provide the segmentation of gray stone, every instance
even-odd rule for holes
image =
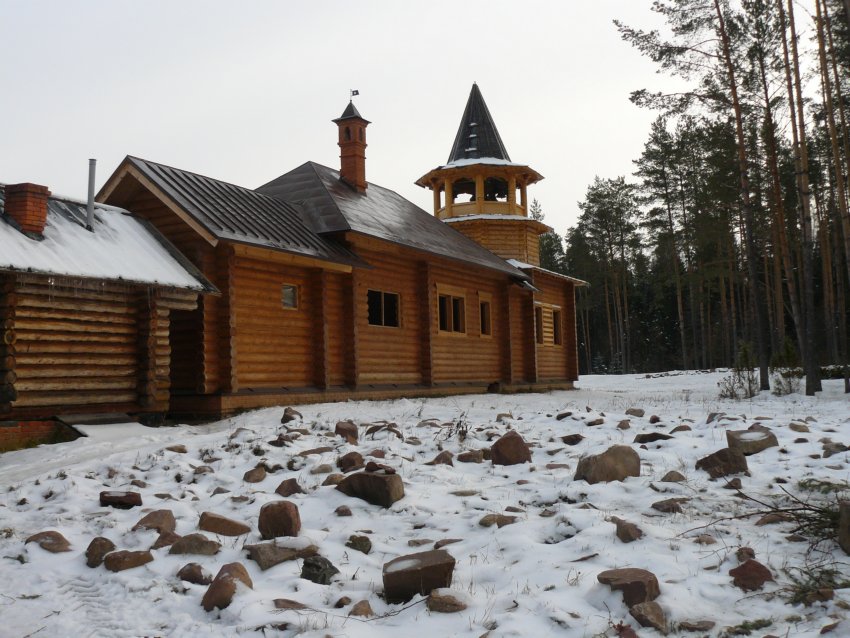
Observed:
[[[357,550],[364,554],[370,554],[372,547],[372,543],[368,536],[360,535],[351,535],[345,545],[350,548]]]
[[[638,408],[628,408],[625,412],[626,416],[631,416],[641,418],[645,415],[645,410]]]
[[[778,442],[776,436],[768,430],[764,429],[751,429],[738,431],[728,430],[726,432],[727,442],[729,449],[738,451],[747,456],[755,454],[771,447],[778,447]]]
[[[640,476],[640,457],[630,446],[616,445],[601,454],[588,456],[580,459],[577,468],[574,480],[585,480],[592,485],[601,482],[621,481],[628,477],[635,477]]]
[[[326,558],[317,555],[305,558],[300,577],[321,585],[329,585],[334,575],[338,574],[339,570]]]

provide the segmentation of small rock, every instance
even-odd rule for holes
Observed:
[[[348,547],[365,554],[370,554],[372,547],[372,543],[368,536],[360,535],[351,535],[345,545]]]
[[[179,570],[176,575],[180,580],[194,584],[207,586],[212,582],[212,576],[207,572],[203,568],[199,563],[188,563]]]
[[[840,547],[846,554],[850,554],[850,501],[839,501],[839,512],[837,534],[837,540]]]
[[[358,429],[355,423],[351,421],[341,421],[336,424],[334,433],[346,440],[349,444],[356,445],[358,442]]]
[[[747,456],[753,455],[771,447],[778,447],[778,442],[776,436],[766,428],[762,429],[754,429],[736,431],[730,430],[726,430],[727,444],[729,449],[738,451]]]
[[[642,530],[636,525],[634,523],[628,522],[617,517],[612,517],[608,519],[616,525],[616,534],[620,541],[627,543],[635,541],[639,539],[643,536]]]
[[[266,540],[284,536],[297,536],[301,528],[300,514],[297,506],[289,501],[277,501],[264,504],[261,508],[258,523],[258,527],[261,537]]]
[[[195,467],[193,471],[194,475],[213,474],[215,469],[208,465],[200,465],[202,466]]]
[[[318,555],[318,548],[312,544],[304,548],[296,549],[281,547],[274,542],[257,544],[245,545],[243,549],[247,550],[249,559],[257,563],[260,568],[264,571],[283,562],[306,558]]]
[[[340,473],[331,473],[326,477],[322,483],[322,486],[335,486],[339,484],[345,477],[345,475]]]
[[[334,451],[334,448],[329,446],[323,446],[321,447],[313,448],[303,451],[298,454],[299,457],[308,457],[314,455],[319,455],[328,453]]]
[[[565,469],[569,469],[569,465],[564,463],[549,463],[544,466],[548,470]]]
[[[348,615],[351,616],[366,617],[370,617],[374,615],[374,613],[368,600],[361,600],[354,604]]]
[[[707,632],[714,628],[716,624],[714,621],[706,620],[700,620],[698,621],[681,621],[677,623],[677,627],[683,631],[692,632]]]
[[[674,470],[671,470],[662,477],[661,482],[674,482],[672,483],[684,482],[687,480],[685,476],[679,472]]]
[[[661,594],[656,576],[647,570],[636,568],[623,568],[604,571],[597,575],[597,579],[600,583],[609,585],[614,590],[622,590],[624,603],[630,607],[637,604],[654,600]]]
[[[373,504],[387,508],[404,496],[404,487],[401,477],[396,473],[388,474],[370,470],[367,464],[367,470],[346,476],[335,488],[349,496],[359,498]],[[370,464],[377,465],[370,461]]]
[[[748,547],[739,547],[736,551],[736,557],[740,564],[742,563],[755,558],[755,552],[752,548]]]
[[[281,419],[281,424],[285,424],[289,423],[298,419],[303,419],[301,413],[291,407],[287,407],[284,411],[283,415]]]
[[[630,609],[630,615],[643,627],[649,627],[657,629],[661,634],[666,633],[666,619],[663,611],[660,605],[654,601],[649,601],[633,605]]]
[[[661,421],[660,417],[656,415],[653,415],[649,417],[649,423],[651,424],[655,424]]]
[[[352,603],[351,599],[347,596],[343,596],[338,599],[334,605],[335,608],[340,609]]]
[[[224,536],[237,536],[249,533],[251,531],[249,526],[245,524],[211,512],[203,512],[200,517],[199,524],[199,529]]]
[[[149,550],[137,551],[122,550],[109,553],[104,557],[104,565],[108,571],[117,572],[141,566],[154,560],[153,556]]]
[[[295,494],[305,493],[304,491],[295,478],[290,478],[282,481],[275,491],[275,493],[285,498]]]
[[[224,609],[230,605],[237,590],[237,584],[239,583],[253,590],[253,583],[245,567],[240,563],[228,563],[221,568],[204,595],[201,603],[204,609],[208,612],[215,608]]]
[[[579,461],[574,480],[585,480],[592,485],[600,482],[621,481],[630,476],[636,477],[640,475],[640,457],[630,446],[616,445],[601,454],[583,457]]]
[[[665,440],[669,440],[675,437],[668,434],[660,432],[650,432],[652,433],[637,434],[634,439],[634,443],[643,444],[647,444]]]
[[[445,546],[451,544],[457,543],[462,541],[464,539],[454,538],[443,539],[439,540],[434,543],[434,549],[440,549]]]
[[[105,556],[109,553],[115,550],[116,546],[112,541],[104,537],[97,537],[92,540],[87,548],[85,553],[87,566],[91,568],[96,568],[102,564]]]
[[[175,453],[184,454],[188,451],[186,446],[182,444],[177,444],[169,446],[164,449]]]
[[[742,490],[742,483],[740,478],[736,477],[727,482],[723,487],[730,490]]]
[[[626,430],[630,429],[630,420],[628,419],[624,419],[620,421],[619,421],[617,425],[617,429],[622,430]]]
[[[443,588],[431,590],[426,601],[426,606],[431,612],[446,613],[453,613],[465,610],[468,606],[464,601],[460,599],[456,593]]]
[[[60,532],[50,530],[39,532],[30,536],[25,541],[25,545],[32,542],[37,544],[43,549],[52,553],[58,553],[71,551],[71,547],[69,542]]]
[[[274,599],[273,604],[274,602],[275,609],[282,610],[299,610],[308,609],[307,605],[290,599],[278,598],[280,599]]]
[[[586,426],[591,427],[602,425],[603,425],[605,421],[604,420],[603,418],[596,418],[585,423]]]
[[[703,545],[712,545],[717,543],[717,540],[712,536],[708,534],[701,534],[696,536],[694,540],[695,543]]]
[[[362,455],[359,452],[353,451],[342,456],[337,460],[336,465],[344,474],[364,467],[364,460]]]
[[[402,556],[390,561],[383,566],[383,580],[385,600],[389,603],[405,603],[418,594],[425,596],[435,589],[450,587],[456,560],[445,550],[440,549]]]
[[[483,527],[490,527],[495,524],[498,528],[515,523],[518,517],[492,513],[484,516],[479,521],[479,525]]]
[[[626,415],[638,418],[642,418],[645,414],[645,410],[638,408],[631,407],[633,408],[628,408],[625,412]]]
[[[749,559],[737,567],[729,571],[729,575],[733,576],[733,584],[744,591],[754,591],[762,589],[765,582],[775,580],[767,567],[752,559]]]
[[[267,473],[265,468],[261,465],[245,472],[243,480],[248,483],[257,483],[261,482],[266,479]]]
[[[171,546],[176,542],[182,538],[180,535],[169,531],[165,531],[160,534],[150,549],[158,549]]]
[[[528,445],[521,435],[513,429],[499,438],[491,447],[491,460],[494,465],[511,465],[525,463],[531,461],[531,453]]]
[[[759,519],[755,524],[757,526],[761,526],[778,523],[792,521],[794,520],[792,516],[783,512],[770,512]]]
[[[99,494],[100,506],[107,506],[119,509],[128,509],[142,505],[142,501],[141,494],[137,492],[127,491],[104,491]]]
[[[171,545],[168,554],[216,555],[219,551],[221,546],[218,542],[209,539],[201,533],[193,533],[182,537]]]
[[[692,427],[686,424],[682,424],[677,426],[671,430],[671,434],[675,434],[681,432],[692,431]]]
[[[728,449],[727,447],[698,460],[696,464],[696,469],[702,469],[709,473],[711,478],[719,478],[727,475],[746,472],[748,469],[746,458],[740,451]]]
[[[130,481],[130,485],[131,485],[138,488],[143,489],[147,487],[147,483],[145,481],[138,479],[134,479]]]
[[[483,450],[471,450],[458,454],[457,459],[459,462],[468,463],[482,463],[484,459],[484,454]]]
[[[167,509],[153,511],[147,514],[143,517],[133,526],[132,531],[143,529],[150,529],[155,530],[160,533],[167,532],[174,532],[176,528],[176,521],[172,511]]]
[[[342,505],[335,508],[335,514],[340,517],[348,517],[352,516],[352,511],[348,506]]]
[[[849,448],[845,445],[841,443],[835,442],[828,442],[823,444],[823,458],[828,458],[834,455],[847,451]]]
[[[691,500],[687,498],[670,498],[652,504],[651,508],[664,513],[681,513],[682,511],[681,505]]]
[[[326,463],[317,465],[310,469],[310,474],[315,475],[328,474],[333,472],[334,467],[330,464]]]
[[[446,465],[453,466],[453,460],[454,456],[451,452],[447,450],[443,450],[431,461],[424,464],[427,465],[432,466],[441,464]]]
[[[339,571],[329,560],[321,556],[317,555],[306,558],[304,561],[300,577],[321,585],[326,585],[330,584],[331,580]]]
[[[562,436],[560,440],[567,445],[574,446],[581,442],[585,437],[580,434],[573,434],[569,435]]]

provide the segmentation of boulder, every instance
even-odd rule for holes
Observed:
[[[687,480],[685,476],[679,472],[674,470],[672,470],[663,475],[665,476],[661,478],[661,482],[684,482]]]
[[[263,505],[260,511],[258,525],[259,531],[262,538],[267,540],[283,536],[297,536],[301,528],[300,514],[297,506],[289,501],[275,501]]]
[[[640,476],[640,457],[631,447],[623,445],[616,445],[601,454],[583,457],[579,461],[574,480],[584,480],[591,484],[603,482],[622,481],[626,478]]]
[[[443,450],[432,460],[424,464],[431,466],[442,464],[446,465],[453,466],[453,460],[454,456],[453,453],[447,450]],[[483,460],[483,454],[482,457]]]
[[[289,423],[298,419],[303,419],[301,413],[291,407],[286,407],[281,419],[281,424],[285,424]]]
[[[267,477],[267,472],[264,466],[260,465],[248,471],[243,475],[243,480],[248,483],[258,483],[263,481]]]
[[[385,600],[389,603],[406,603],[416,595],[428,595],[434,589],[450,587],[456,560],[447,551],[440,549],[402,556],[385,563],[382,569]]]
[[[366,617],[370,617],[375,615],[368,600],[361,600],[354,604],[348,615],[351,616]]]
[[[762,589],[764,582],[773,581],[774,579],[769,569],[757,561],[752,559],[748,559],[737,567],[729,571],[729,575],[733,577],[733,584],[744,591],[754,591]]]
[[[281,547],[273,542],[247,545],[242,548],[248,551],[249,558],[257,563],[260,568],[264,571],[280,563],[300,559],[307,558],[318,555],[318,548],[312,544],[300,549],[296,549]]]
[[[87,548],[85,553],[87,566],[91,568],[99,567],[103,562],[105,556],[109,553],[115,550],[116,546],[112,541],[104,537],[97,537],[92,540]]]
[[[346,440],[349,444],[356,445],[358,442],[358,429],[355,423],[351,421],[341,421],[336,424],[334,433]]]
[[[364,467],[364,460],[362,455],[359,452],[353,451],[342,456],[337,459],[336,466],[345,474]]]
[[[207,586],[212,582],[212,577],[199,563],[188,563],[179,570],[176,575],[180,580],[194,584]]]
[[[340,572],[327,558],[317,555],[305,558],[300,576],[302,578],[321,585],[329,585],[334,575]]]
[[[199,524],[199,529],[224,536],[239,536],[250,532],[250,527],[245,524],[211,512],[203,512],[200,517]]]
[[[698,460],[695,467],[704,470],[709,474],[711,478],[718,478],[733,474],[746,472],[748,469],[746,458],[740,451],[724,448]]]
[[[612,517],[608,519],[616,525],[616,535],[622,543],[627,543],[635,541],[639,539],[643,536],[642,530],[635,524],[621,519],[617,517]]]
[[[184,536],[172,544],[169,550],[169,554],[215,555],[219,552],[221,545],[217,542],[209,539],[201,533],[194,533]]]
[[[25,540],[25,544],[31,543],[36,543],[43,549],[52,553],[58,553],[71,551],[71,547],[69,541],[58,531],[49,530],[40,532],[30,536]]]
[[[634,417],[641,418],[645,415],[645,410],[638,408],[629,408],[625,411],[625,415]]]
[[[771,432],[766,429],[754,429],[735,431],[727,429],[726,433],[728,448],[739,452],[746,456],[752,455],[760,452],[770,447],[778,447],[778,442],[776,436]]]
[[[597,575],[597,579],[600,583],[609,585],[612,590],[621,590],[625,604],[630,607],[637,604],[654,600],[660,595],[660,591],[658,581],[655,575],[647,570],[636,568],[623,568],[604,571]]]
[[[513,429],[499,438],[491,447],[491,460],[494,465],[511,465],[525,463],[531,461],[531,453],[528,445],[520,434]]]
[[[149,550],[137,551],[122,550],[109,553],[104,557],[104,565],[109,571],[118,572],[141,566],[154,560],[153,556]]]
[[[461,599],[457,593],[447,589],[440,588],[431,591],[426,601],[426,606],[431,612],[446,613],[453,613],[465,610],[468,605]]]
[[[143,529],[155,530],[161,534],[164,532],[174,532],[176,528],[176,521],[172,511],[167,509],[151,511],[143,517],[133,526],[132,531]]]
[[[483,450],[471,450],[460,453],[456,457],[459,462],[466,463],[482,463],[484,459],[484,454]]]
[[[99,496],[100,506],[107,506],[119,509],[128,509],[142,505],[142,501],[141,494],[137,492],[127,491],[102,491]]]
[[[275,493],[283,497],[288,497],[294,494],[304,493],[304,491],[295,478],[289,478],[282,481],[275,491]]]
[[[383,470],[371,471],[356,472],[345,477],[335,488],[349,496],[359,498],[369,503],[387,508],[397,501],[404,497],[404,486],[401,477],[394,473],[390,474]]]
[[[654,601],[649,601],[633,605],[630,609],[630,615],[643,627],[653,628],[666,635],[667,625],[665,615],[660,605]]]
[[[253,589],[253,583],[245,567],[240,563],[228,563],[221,568],[204,595],[201,603],[204,609],[209,612],[215,608],[224,609],[230,605],[240,583],[246,587]]]

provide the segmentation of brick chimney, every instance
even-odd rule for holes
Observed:
[[[10,184],[5,186],[5,214],[15,220],[22,231],[39,235],[43,233],[45,226],[50,192],[46,186],[29,183],[21,183],[17,184]]]
[[[359,192],[365,192],[367,185],[365,173],[365,159],[366,139],[365,130],[370,122],[363,118],[351,101],[340,118],[333,120],[338,126],[341,165],[340,170],[340,178]]]

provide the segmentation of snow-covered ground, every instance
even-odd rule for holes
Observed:
[[[823,439],[846,443],[850,404],[840,382],[828,381],[819,397],[761,395],[740,403],[717,398],[718,373],[672,373],[668,376],[586,376],[576,391],[515,395],[493,395],[296,406],[304,418],[288,426],[309,429],[286,448],[267,445],[282,432],[281,409],[262,409],[209,425],[154,429],[124,425],[87,427],[88,439],[0,455],[0,636],[279,636],[344,637],[615,636],[617,623],[631,624],[641,637],[661,634],[637,625],[618,593],[597,581],[597,574],[610,568],[639,567],[656,574],[671,635],[716,636],[747,621],[769,620],[771,624],[752,635],[817,636],[823,627],[839,622],[831,635],[850,636],[850,590],[836,589],[834,599],[806,607],[785,602],[797,568],[825,561],[841,580],[850,579],[847,556],[835,545],[811,553],[807,542],[789,541],[792,523],[755,526],[758,517],[733,518],[760,508],[694,467],[697,459],[726,446],[726,429],[743,430],[757,421],[774,432],[780,445],[748,457],[750,475],[739,475],[746,494],[765,501],[784,496],[781,487],[808,499],[797,483],[806,477],[837,483],[850,481],[849,451],[823,457]],[[171,509],[180,535],[197,532],[199,514],[208,510],[248,524],[252,531],[236,538],[206,534],[223,544],[215,556],[170,555],[167,548],[153,550],[153,562],[119,573],[86,566],[85,550],[94,536],[106,536],[120,549],[148,550],[158,534],[130,529],[148,510]],[[296,478],[307,493],[287,497],[299,507],[303,528],[294,543],[313,543],[341,572],[329,586],[300,579],[301,560],[284,562],[262,572],[241,547],[261,540],[256,526],[261,505],[281,499],[274,491],[285,478]],[[428,611],[421,596],[406,605],[389,605],[382,598],[382,565],[395,557],[432,548],[435,541],[462,539],[445,547],[457,560],[452,588],[469,606],[463,611],[445,614]],[[350,451],[385,451],[385,459],[403,478],[406,496],[387,510],[342,494],[312,470]],[[240,589],[228,609],[207,613],[200,605],[206,587],[180,581],[175,573],[188,562],[200,562],[213,576],[225,563],[242,562],[253,580],[253,590]],[[594,485],[572,479],[580,456],[602,452],[614,444],[628,444],[641,455],[641,477]],[[455,453],[487,447],[509,428],[518,431],[532,446],[532,463],[509,466],[469,463],[426,465],[442,449]],[[737,566],[736,549],[749,546],[777,579],[755,593],[733,587],[729,570]],[[358,423],[396,422],[404,440],[384,430],[350,445],[333,434],[335,423],[348,418]],[[100,491],[131,489],[142,493],[143,506],[124,511],[99,506]],[[54,554],[24,539],[43,530],[59,530],[70,542],[72,551]],[[616,538],[612,515],[639,525],[644,537],[629,544]],[[285,467],[258,483],[246,483],[242,475],[263,460]],[[693,428],[642,448],[632,441],[638,433],[669,432],[683,423]],[[374,617],[348,617],[351,606],[333,607],[342,596],[370,602]],[[688,498],[681,513],[665,514],[650,508],[654,502],[673,497]],[[478,521],[488,513],[507,513],[519,517],[513,525],[481,527]],[[352,533],[369,536],[373,546],[368,556],[344,545]],[[678,622],[714,620],[713,630],[686,634]],[[271,601],[282,597],[306,604],[307,610],[276,610]],[[331,445],[334,451],[306,457],[285,468],[300,451]],[[683,484],[659,481],[671,469],[686,475]],[[572,447],[560,437],[578,433],[586,438]],[[163,449],[179,442],[188,447],[185,455]],[[717,543],[700,545],[694,538],[708,533]],[[338,517],[334,510],[347,504],[354,516]],[[448,424],[469,426],[465,440]],[[624,414],[633,407],[646,410],[642,419]],[[196,474],[193,469],[207,463],[213,473]],[[726,417],[707,423],[711,412],[726,412]],[[630,430],[616,427],[629,417]]]

